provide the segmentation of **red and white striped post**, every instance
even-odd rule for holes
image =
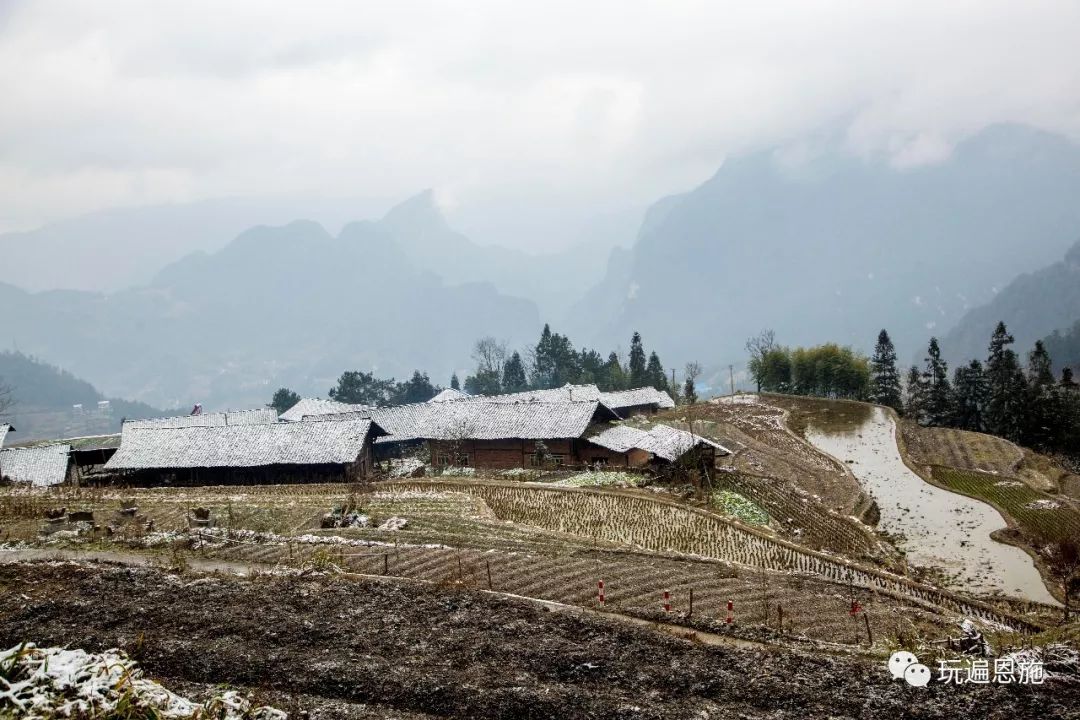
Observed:
[[[598,581],[598,601],[601,607],[605,606],[605,593],[604,582],[602,579]]]
[[[670,594],[670,590],[663,590],[663,607],[665,612],[671,612]]]
[[[733,600],[729,599],[727,603],[727,609],[726,624],[733,624]]]

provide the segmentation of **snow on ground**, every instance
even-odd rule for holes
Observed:
[[[99,654],[88,653],[80,649],[40,648],[30,643],[0,652],[0,712],[12,708],[19,717],[28,720],[49,720],[56,717],[102,716],[119,711],[132,718],[192,719],[199,717],[211,717],[223,720],[285,720],[285,712],[269,707],[252,708],[248,700],[234,691],[223,692],[203,704],[197,704],[144,677],[142,670],[120,650],[111,649]]]

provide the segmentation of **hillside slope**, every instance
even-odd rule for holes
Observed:
[[[1022,355],[1031,349],[1035,341],[1053,333],[1068,328],[1080,320],[1080,240],[1060,260],[1035,272],[1020,275],[1007,285],[989,302],[968,312],[942,340],[943,353],[954,363],[974,358],[985,359],[990,338],[997,323],[1003,320],[1016,340],[1015,348]],[[1056,339],[1051,341],[1052,357],[1065,351],[1064,343]],[[1070,357],[1054,358],[1060,362],[1070,362]]]
[[[108,398],[89,383],[60,368],[21,353],[0,352],[0,383],[12,390],[11,397],[15,401],[4,420],[17,427],[17,433],[7,439],[9,444],[35,439],[98,434],[119,431],[122,418],[134,419],[160,416],[166,413],[143,403]],[[109,400],[108,408],[98,408],[98,402]]]

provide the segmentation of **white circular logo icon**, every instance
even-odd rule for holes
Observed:
[[[888,663],[888,668],[894,679],[900,679],[905,677],[905,672],[909,666],[917,664],[918,660],[916,656],[910,652],[904,651],[899,651],[892,654]]]
[[[904,673],[904,677],[908,684],[915,687],[924,687],[929,683],[931,676],[930,669],[925,665],[917,663],[908,666]]]

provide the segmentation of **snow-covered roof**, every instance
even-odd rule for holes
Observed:
[[[601,393],[600,398],[603,403],[617,412],[621,409],[649,405],[656,405],[659,409],[671,408],[675,407],[675,403],[667,392],[650,387],[643,387],[634,389]]]
[[[14,428],[8,424],[0,424],[0,447],[3,447],[4,442],[6,435],[9,431],[14,431]]]
[[[452,391],[445,391],[435,398],[441,401],[476,401],[502,403],[535,402],[574,402],[598,400],[608,407],[617,412],[622,408],[626,408],[654,405],[661,409],[675,407],[675,403],[667,393],[651,387],[645,387],[621,391],[601,392],[595,384],[585,384],[579,385],[567,384],[559,388],[532,390],[516,393],[486,396],[472,396],[462,393],[458,396],[448,396]]]
[[[596,400],[583,402],[534,402],[510,403],[475,401],[463,402],[423,403],[402,406],[370,409],[365,412],[390,434],[381,439],[377,442],[390,442],[422,439],[429,440],[561,439],[581,437],[595,420],[617,419],[616,415]]]
[[[470,394],[452,388],[448,388],[441,391],[427,402],[447,402],[471,398]]]
[[[303,420],[305,416],[310,416],[332,414],[336,414],[366,409],[365,405],[358,405],[320,398],[303,398],[285,412],[281,414],[279,419],[284,421],[295,422]]]
[[[159,428],[207,427],[222,426],[270,424],[278,421],[277,411],[272,408],[257,408],[248,410],[218,412],[193,415],[185,415],[169,417],[126,421],[123,427],[142,428],[154,427]]]
[[[721,454],[730,454],[728,450],[714,441],[669,426],[657,424],[647,431],[625,425],[612,425],[597,434],[587,437],[590,442],[617,452],[626,452],[631,449],[640,449],[651,453],[665,460],[674,461],[692,448],[702,444],[712,446]]]
[[[8,477],[13,481],[29,483],[35,486],[44,487],[61,484],[66,480],[69,463],[70,445],[48,445],[39,447],[25,448],[11,448],[0,451],[0,475]]]
[[[512,403],[533,402],[556,403],[595,401],[600,400],[601,394],[596,385],[573,385],[568,383],[560,388],[532,390],[516,393],[486,396],[478,395],[459,398],[463,401],[473,401],[495,403]]]
[[[123,427],[121,447],[105,466],[109,470],[225,467],[253,467],[273,465],[344,464],[353,463],[360,455],[369,436],[384,434],[382,428],[368,418],[356,418],[346,421],[331,423],[290,423],[173,427]]]

